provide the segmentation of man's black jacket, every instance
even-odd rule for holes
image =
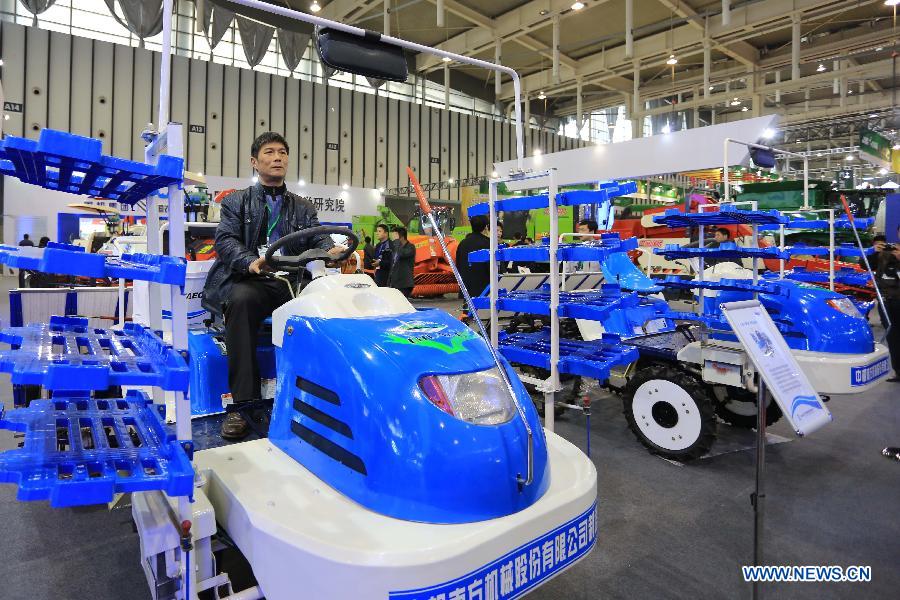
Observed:
[[[203,307],[215,313],[222,313],[222,304],[228,300],[232,286],[235,282],[247,277],[257,277],[249,272],[249,265],[258,258],[257,249],[263,238],[267,217],[264,190],[260,183],[251,187],[231,194],[222,200],[220,222],[215,233],[215,249],[217,257],[208,275],[204,288]],[[281,206],[281,230],[284,235],[319,225],[315,208],[309,201],[285,190]],[[300,243],[290,244],[282,249],[282,254],[289,256],[298,255],[310,248],[328,249],[334,245],[329,235],[308,238]]]
[[[393,246],[391,255],[392,263],[388,279],[388,286],[399,289],[411,288],[415,286],[414,279],[414,270],[416,251],[415,245],[407,240],[407,244],[400,245],[400,241],[396,241]]]
[[[489,262],[469,263],[469,253],[475,250],[490,249],[490,239],[481,233],[469,233],[459,244],[456,251],[456,263],[461,276],[470,296],[479,296],[490,283]],[[498,273],[505,273],[505,263],[498,263]]]

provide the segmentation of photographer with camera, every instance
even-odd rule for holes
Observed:
[[[883,324],[887,329],[886,340],[890,354],[894,375],[887,381],[900,382],[900,247],[887,243],[884,234],[873,237],[873,246],[876,251],[872,258],[876,270],[875,274],[876,282],[884,300],[884,312],[879,306],[879,313]],[[888,319],[892,326],[888,328]]]

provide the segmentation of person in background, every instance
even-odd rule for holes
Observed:
[[[23,238],[18,244],[18,246],[23,246],[34,247],[34,242],[30,238],[29,234],[23,234]],[[25,288],[25,280],[27,271],[19,268],[18,273],[18,283],[20,288]]]
[[[51,239],[47,236],[42,236],[40,240],[39,241],[38,247],[43,248],[47,247]]]
[[[375,247],[372,243],[372,239],[369,235],[364,238],[363,259],[363,266],[364,270],[372,270],[375,257]]]
[[[416,250],[414,245],[407,240],[407,230],[403,227],[395,227],[392,233],[396,234],[392,255],[392,263],[389,278],[389,286],[399,290],[409,299],[414,287],[414,267]]]
[[[472,251],[490,248],[489,221],[487,216],[480,215],[471,218],[470,223],[472,230],[458,245],[456,255],[456,264],[466,289],[472,297],[480,295],[490,283],[490,269],[489,262],[469,263],[469,255]],[[501,273],[505,271],[505,263],[499,263],[498,268]]]
[[[375,269],[374,276],[374,280],[379,287],[387,287],[392,260],[391,256],[392,252],[392,244],[389,238],[389,227],[385,224],[378,224],[375,230],[376,240],[378,243],[375,249],[375,253],[373,263]]]
[[[580,234],[597,234],[598,230],[598,225],[596,221],[592,219],[582,219],[577,223],[576,232]]]
[[[731,237],[731,233],[728,229],[723,227],[720,227],[715,230],[713,240],[707,244],[707,247],[714,248],[719,247],[723,243],[732,241]]]
[[[875,277],[885,305],[885,310],[879,309],[883,323],[887,326],[888,319],[891,324],[887,331],[886,341],[888,346],[894,375],[886,381],[900,382],[900,247],[888,244],[883,240],[875,242],[876,247],[882,248],[873,258],[877,257]]]

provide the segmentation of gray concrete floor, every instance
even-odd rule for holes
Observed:
[[[663,599],[698,598],[750,598],[750,586],[741,581],[740,566],[751,562],[753,513],[748,499],[754,484],[754,452],[747,449],[700,460],[688,466],[677,466],[646,453],[628,429],[617,397],[604,395],[596,397],[590,428],[592,455],[599,477],[599,528],[597,548],[576,566],[527,596],[535,600],[615,598]],[[900,465],[880,456],[881,447],[900,444],[900,384],[885,383],[870,393],[831,400],[834,423],[806,439],[796,439],[782,422],[770,430],[793,441],[768,447],[765,563],[783,565],[871,565],[874,581],[863,584],[768,584],[763,587],[763,598],[896,598],[900,589],[900,521],[895,514],[900,496]],[[13,485],[0,485],[0,530],[3,534],[0,567],[0,598],[5,600],[72,599],[114,600],[147,598],[146,583],[138,561],[138,538],[131,530],[129,511],[108,512],[105,508],[51,509],[44,503],[17,503]],[[587,433],[583,416],[569,413],[558,421],[556,431],[583,449]],[[0,396],[8,404],[11,396],[7,375],[0,382]],[[0,432],[0,450],[15,445],[8,432]],[[13,281],[5,278],[0,284],[6,290]],[[456,309],[455,300],[438,303]]]

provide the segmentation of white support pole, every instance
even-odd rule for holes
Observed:
[[[390,10],[390,0],[384,0],[383,5],[383,33],[386,37],[391,35]]]
[[[775,100],[776,104],[781,102],[781,89],[776,87],[775,92]],[[776,85],[781,83],[781,71],[776,69],[775,74],[775,81]]]
[[[633,0],[626,0],[625,9],[625,58],[633,58],[634,51],[633,50],[634,41],[633,30]]]
[[[552,19],[552,74],[554,83],[560,83],[560,52],[559,48],[560,42],[560,16],[557,12]]]
[[[444,89],[444,109],[449,111],[450,105],[450,85],[449,81],[450,77],[450,72],[449,63],[444,62],[443,65]]]
[[[445,27],[445,21],[444,0],[436,0],[436,23],[437,27]]]
[[[727,27],[730,23],[731,14],[730,11],[730,0],[722,0],[722,25]]]
[[[524,95],[524,104],[525,102],[524,111],[524,142],[528,150],[530,150],[531,132],[531,126],[530,121],[531,117],[530,102],[529,94],[526,92]]]
[[[801,29],[801,21],[799,13],[792,16],[792,32],[791,55],[791,79],[793,83],[800,79],[800,63]]]
[[[559,356],[560,325],[558,311],[560,287],[560,280],[558,256],[559,232],[559,221],[556,195],[558,191],[556,180],[556,169],[551,169],[549,175],[549,187],[548,191],[550,227],[550,304],[549,308],[550,324],[550,378],[548,382],[553,391],[545,392],[545,428],[549,431],[554,431],[554,406],[556,393],[559,388],[559,372],[558,368]]]
[[[633,119],[634,117],[635,119],[640,112],[640,60],[636,58],[633,62],[634,69],[633,74],[632,112]]]
[[[498,240],[496,236],[497,228],[497,219],[496,202],[498,198],[498,183],[493,179],[489,185],[489,245],[490,251],[489,266],[490,328],[490,343],[494,348],[498,348],[499,332],[497,300],[498,302],[498,267],[497,260]]]
[[[498,37],[495,43],[494,63],[498,65],[501,63],[502,49],[502,40]],[[501,93],[501,73],[495,70],[494,75],[495,101],[498,99]]]
[[[834,209],[828,209],[829,217],[829,289],[834,292],[835,286],[835,222]],[[855,228],[855,223],[850,222],[850,226]]]
[[[710,75],[711,67],[711,45],[709,40],[705,39],[703,43],[703,76],[704,98],[709,100],[711,93],[710,87],[711,87]]]

